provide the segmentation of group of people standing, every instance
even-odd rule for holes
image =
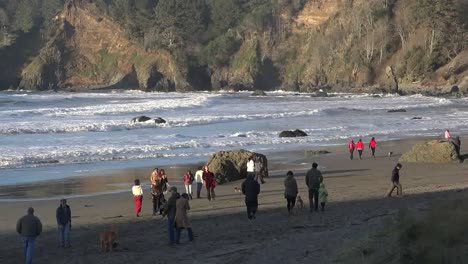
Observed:
[[[362,154],[365,147],[363,142],[360,138],[356,144],[352,139],[348,144],[348,149],[350,153],[350,159],[353,160],[354,156],[354,151],[357,150],[359,155],[359,159],[362,159]],[[371,149],[371,154],[375,159],[375,152],[377,144],[377,143],[374,137],[372,137],[368,145],[369,149]]]

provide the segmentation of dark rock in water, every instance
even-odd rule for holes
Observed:
[[[414,120],[420,120],[423,118],[421,117],[414,117],[410,119]]]
[[[154,122],[158,124],[162,123],[166,123],[166,120],[165,120],[160,117],[158,117],[154,119]]]
[[[262,90],[256,90],[250,95],[255,96],[267,96],[267,94]]]
[[[268,177],[268,167],[267,158],[263,154],[252,152],[246,150],[240,149],[242,150],[221,151],[214,154],[210,157],[206,164],[209,168],[215,175],[219,174],[226,177],[228,181],[233,181],[246,178],[247,174],[246,170],[247,168],[247,162],[249,157],[253,157],[255,164],[255,169],[257,174],[261,174],[264,178]]]
[[[248,136],[245,134],[240,134],[236,136],[239,137],[245,138]]]
[[[149,120],[151,120],[151,118],[146,116],[138,116],[140,117],[136,117],[131,120],[134,123],[141,122],[145,122]]]
[[[297,129],[292,132],[297,136],[295,137],[303,137],[308,136],[304,131]]]
[[[279,137],[303,137],[308,136],[304,131],[297,129],[293,131],[286,130],[288,131],[282,131],[279,135]]]
[[[403,112],[407,112],[406,109],[391,109],[386,112],[390,113]]]
[[[146,116],[138,116],[140,117],[136,117],[131,120],[132,123],[145,122],[149,121],[153,121],[158,124],[165,123],[167,121],[160,117],[158,117],[154,119],[151,118]]]
[[[279,135],[279,137],[296,137],[296,134],[292,131],[282,131]]]

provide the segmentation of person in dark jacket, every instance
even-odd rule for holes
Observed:
[[[402,167],[403,166],[399,163],[398,163],[393,170],[392,173],[391,181],[392,183],[391,187],[387,195],[390,198],[395,188],[397,188],[397,195],[400,196],[402,195],[402,187],[399,181],[400,177],[399,172]]]
[[[58,228],[59,247],[69,247],[71,246],[70,241],[71,219],[71,210],[69,206],[66,199],[61,199],[60,202],[60,206],[57,208],[56,213],[56,217]]]
[[[284,182],[285,190],[285,194],[284,192],[285,197],[287,200],[287,205],[288,213],[291,214],[294,208],[296,199],[298,192],[298,187],[292,171],[288,171],[286,175],[286,178]]]
[[[246,203],[248,219],[255,219],[255,215],[258,207],[258,195],[260,192],[260,185],[252,176],[248,176],[241,186],[242,192],[245,196],[245,203]]]
[[[305,180],[308,187],[309,195],[309,199],[310,211],[312,212],[313,210],[317,211],[318,209],[319,200],[318,197],[320,185],[323,181],[323,177],[321,171],[317,169],[318,165],[317,163],[313,163],[312,165],[312,169],[309,170],[306,174]]]
[[[31,264],[34,250],[34,246],[36,237],[40,235],[42,231],[42,224],[38,217],[34,216],[34,210],[31,206],[28,210],[26,215],[19,219],[17,223],[16,230],[22,237],[24,242],[24,253],[26,264]]]
[[[171,192],[171,196],[166,203],[164,209],[163,216],[167,216],[167,218],[169,238],[170,245],[174,245],[176,244],[175,229],[175,219],[177,208],[176,203],[177,205],[177,199],[181,198],[180,197],[180,195],[177,191],[177,187],[173,186],[168,190]]]

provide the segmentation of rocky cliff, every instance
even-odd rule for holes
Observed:
[[[14,1],[7,0],[7,4],[0,4],[0,23],[9,24],[10,32],[4,32],[0,49],[0,89],[15,87],[40,90],[63,89],[125,88],[164,91],[212,90],[227,89],[314,91],[330,87],[338,91],[442,92],[455,85],[462,92],[468,91],[468,19],[463,15],[468,8],[467,0],[407,0],[309,0],[279,1],[261,0],[251,1],[227,0],[222,2],[199,0],[162,0],[156,3],[143,0],[123,0],[111,3],[100,0],[68,0],[52,15],[46,16],[25,30],[27,23],[12,15],[8,16],[9,5],[20,9]],[[63,0],[44,0],[58,3]]]

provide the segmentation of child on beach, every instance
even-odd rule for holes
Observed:
[[[325,186],[323,182],[320,184],[319,191],[319,199],[321,207],[321,211],[324,211],[325,205],[327,203],[328,197],[328,191],[327,191]]]
[[[143,197],[143,192],[140,183],[139,179],[135,179],[134,184],[134,185],[132,188],[132,192],[134,197],[135,211],[136,216],[139,217],[139,213],[141,212]]]
[[[369,148],[370,148],[372,153],[372,157],[376,158],[375,157],[375,151],[377,143],[378,142],[376,142],[374,137],[372,137],[369,143]]]
[[[348,147],[350,154],[350,159],[353,160],[353,156],[355,148],[355,145],[354,140],[352,140],[348,143]]]

